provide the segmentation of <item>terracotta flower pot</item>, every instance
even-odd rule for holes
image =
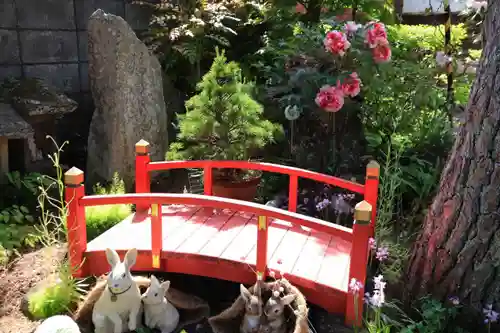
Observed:
[[[234,181],[219,179],[213,179],[212,192],[214,196],[216,196],[240,200],[247,201],[253,201],[255,197],[257,192],[257,188],[259,184],[261,179],[261,175],[245,180],[238,181]]]

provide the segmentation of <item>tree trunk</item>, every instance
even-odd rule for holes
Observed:
[[[407,299],[425,295],[429,293],[441,299],[451,296],[457,296],[468,304],[475,306],[498,302],[500,297],[500,91],[500,1],[490,1],[484,24],[485,43],[476,79],[471,90],[469,102],[465,111],[465,125],[461,126],[448,161],[441,176],[439,191],[433,202],[425,219],[422,232],[415,243],[411,253],[407,274],[409,280]]]

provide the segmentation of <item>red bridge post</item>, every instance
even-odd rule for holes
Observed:
[[[155,203],[151,205],[151,229],[152,251],[152,267],[156,269],[161,269],[161,262],[160,258],[162,249],[162,210],[161,205]]]
[[[67,207],[67,215],[66,220],[67,234],[68,250],[70,265],[73,272],[73,276],[78,277],[83,277],[85,273],[83,267],[84,252],[85,252],[87,244],[86,226],[85,219],[85,208],[79,204],[79,200],[85,195],[84,184],[84,172],[75,167],[73,167],[64,174],[65,190],[65,200]]]
[[[296,175],[290,175],[289,180],[289,197],[288,210],[292,212],[296,212],[297,208],[297,199],[298,193],[297,195],[298,187],[298,176]]]
[[[366,170],[365,191],[364,200],[368,202],[372,207],[370,228],[371,230],[371,236],[373,237],[375,233],[376,221],[376,212],[378,196],[380,166],[377,162],[373,160],[368,163]]]
[[[258,219],[257,245],[257,257],[256,262],[257,280],[263,280],[266,278],[267,264],[267,253],[268,231],[268,227],[269,223],[268,222],[269,218],[266,216],[259,216]]]
[[[355,206],[354,220],[350,258],[349,276],[348,285],[353,278],[364,285],[358,292],[354,293],[350,290],[347,291],[345,320],[347,324],[351,325],[362,326],[364,286],[367,272],[369,241],[371,234],[370,222],[372,214],[372,206],[366,201],[362,201]]]
[[[136,193],[150,193],[150,176],[147,167],[150,162],[149,149],[149,143],[142,139],[135,144],[136,159],[135,168],[135,183]],[[140,205],[136,204],[136,211],[139,212],[148,211],[149,207],[144,205]]]

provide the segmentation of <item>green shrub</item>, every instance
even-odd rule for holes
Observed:
[[[62,314],[70,312],[74,309],[76,305],[81,298],[83,293],[83,284],[75,279],[73,279],[69,268],[67,264],[61,264],[59,271],[58,278],[28,296],[28,310],[36,319],[44,319],[58,314]]]
[[[86,208],[86,215],[87,235],[89,240],[91,240],[118,223],[122,221],[131,214],[132,210],[130,205],[121,204],[117,205],[93,206]],[[98,183],[94,187],[94,194],[102,195],[111,194],[125,194],[125,184],[119,177],[118,173],[115,173],[109,186],[105,187]]]
[[[282,127],[263,118],[263,107],[252,97],[253,85],[244,80],[238,63],[228,62],[223,52],[218,52],[210,70],[197,85],[198,94],[194,96],[186,102],[187,113],[178,115],[180,133],[176,141],[170,145],[166,160],[212,159],[217,160],[248,160],[282,133]],[[226,168],[224,178],[229,177],[233,180],[246,175]]]

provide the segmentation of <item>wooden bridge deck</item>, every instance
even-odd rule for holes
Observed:
[[[255,270],[257,247],[257,217],[250,213],[180,205],[167,205],[162,207],[162,234],[163,246],[161,256],[161,271],[199,275],[240,282],[255,283]],[[329,310],[340,312],[344,310],[348,282],[351,246],[349,241],[318,231],[279,220],[271,220],[269,224],[267,247],[268,269],[277,273],[283,272],[286,278],[300,285],[309,300]],[[102,274],[107,265],[103,251],[108,247],[122,253],[131,248],[137,248],[140,254],[135,270],[151,270],[151,216],[149,212],[134,214],[87,244],[86,256],[88,268],[92,274]],[[330,294],[330,298],[325,297],[325,293]]]

